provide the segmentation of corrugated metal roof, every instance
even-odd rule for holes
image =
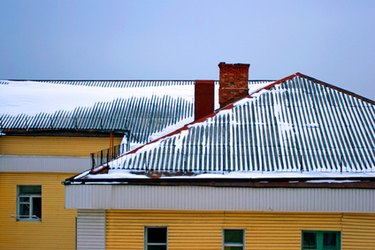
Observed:
[[[21,106],[19,114],[10,113],[6,113],[8,107],[3,107],[0,113],[0,128],[5,131],[10,130],[81,130],[94,130],[105,131],[130,130],[130,139],[132,143],[146,143],[150,141],[149,136],[162,130],[167,127],[185,120],[191,123],[193,115],[193,89],[194,81],[37,81],[16,81],[26,88],[30,85],[38,87],[42,89],[48,87],[52,84],[61,86],[73,86],[68,89],[67,94],[75,92],[75,86],[81,86],[90,87],[85,95],[86,99],[95,98],[99,95],[90,97],[90,94],[96,92],[102,93],[103,88],[116,88],[116,90],[122,90],[124,94],[118,97],[108,101],[92,101],[89,106],[83,106],[79,104],[70,105],[71,109],[65,107],[68,105],[56,105],[59,109],[52,112],[33,111],[37,114],[29,114],[30,107],[25,106],[25,115]],[[180,87],[182,92],[187,90],[181,86],[191,86],[191,93],[183,93],[185,98],[174,95],[166,91],[162,93],[159,88],[157,92],[155,87],[160,87],[164,88],[166,86],[171,86],[177,93]],[[23,100],[12,100],[12,104],[14,103],[19,106],[24,105]],[[49,102],[61,102],[65,97],[60,95],[59,100],[45,99]],[[9,84],[9,91],[15,91],[11,87],[10,81],[0,81],[5,84]],[[50,105],[53,103],[46,103],[43,105]],[[7,87],[3,94],[6,95]],[[134,90],[139,91],[134,94]],[[191,97],[186,99],[186,95]]]
[[[34,87],[42,89],[48,87],[52,84],[62,86],[73,86],[69,91],[74,92],[74,86],[79,86],[91,87],[100,93],[105,88],[110,88],[125,89],[122,97],[118,97],[109,101],[95,101],[89,106],[84,106],[76,104],[73,109],[67,109],[63,103],[61,108],[52,112],[36,112],[36,114],[28,114],[26,110],[30,110],[29,106],[25,104],[25,113],[20,109],[19,113],[6,113],[7,107],[3,107],[0,113],[0,129],[9,130],[93,130],[105,131],[130,130],[130,143],[143,144],[149,142],[154,134],[164,130],[167,127],[182,123],[182,125],[193,121],[194,107],[193,101],[195,81],[187,80],[145,80],[111,81],[107,80],[103,81],[99,80],[89,81],[52,80],[32,81],[14,81],[0,80],[1,85],[2,84],[11,86],[10,82],[24,84],[25,88],[32,84]],[[249,81],[249,86],[255,86],[271,82],[256,80],[254,81]],[[54,100],[50,98],[44,105],[47,106],[51,105],[53,101],[61,102],[61,100]],[[19,106],[24,105],[21,100],[15,100],[14,105]],[[163,91],[166,86],[172,87],[167,90],[173,90],[173,94],[167,91]],[[84,94],[86,98],[90,98],[91,91]],[[184,98],[175,94],[183,91]],[[138,90],[137,95],[133,94],[134,89]],[[192,86],[188,90],[182,86]],[[140,89],[144,94],[139,94]],[[154,87],[162,87],[157,90]],[[3,95],[7,94],[5,89]],[[64,96],[59,97],[63,100]],[[97,95],[91,98],[97,98]]]
[[[189,80],[12,80],[10,81],[23,82],[34,82],[54,84],[67,85],[84,86],[97,87],[120,88],[148,87],[165,86],[172,86],[191,85],[195,81]],[[8,84],[10,80],[0,80],[0,84]]]
[[[4,115],[0,116],[1,127],[7,128],[27,130],[38,129],[72,130],[104,130],[108,131],[125,130],[130,130],[130,138],[132,142],[145,143],[149,141],[148,136],[163,129],[165,127],[193,116],[193,103],[181,98],[175,98],[168,96],[152,96],[151,98],[147,97],[137,97],[126,99],[117,99],[110,102],[100,102],[91,107],[78,107],[71,111],[57,111],[51,114],[42,113],[32,116],[20,114],[15,116],[9,115]]]
[[[298,73],[275,83],[272,86],[221,110],[211,117],[185,127],[175,133],[153,142],[130,153],[111,163],[111,169],[123,169],[169,171],[199,171],[204,172],[219,171],[257,171],[261,172],[276,171],[299,171],[358,172],[375,171],[375,103]]]

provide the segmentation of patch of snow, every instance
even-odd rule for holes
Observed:
[[[259,92],[255,93],[254,93],[250,96],[254,97],[257,97],[263,94],[268,92],[270,90],[264,89],[260,90]]]
[[[111,176],[111,179],[118,179],[135,178],[144,179],[148,179],[148,177],[144,175],[134,174],[130,172],[132,171],[126,170],[110,169],[108,173],[109,174],[102,174],[90,175],[89,178],[92,179],[105,179],[108,177],[106,176]]]
[[[360,180],[341,180],[327,179],[324,179],[320,180],[310,180],[305,182],[310,183],[345,183],[356,182],[360,182]]]
[[[73,178],[77,180],[82,178],[83,177],[88,175],[90,171],[91,170],[86,170],[88,171],[83,172],[75,177],[76,178]]]
[[[319,124],[317,123],[313,123],[309,124],[305,124],[304,126],[310,128],[318,128],[319,126]]]
[[[247,97],[245,98],[244,98],[238,101],[233,104],[235,106],[244,105],[250,102],[251,100],[251,99]]]
[[[281,132],[285,132],[288,131],[293,130],[293,124],[292,124],[285,122],[280,122],[279,121],[278,126],[281,131]]]
[[[261,89],[273,83],[271,82],[265,82],[267,83],[255,84],[250,84],[249,87],[249,92],[248,90],[249,95],[253,95],[252,94],[260,89]]]
[[[193,117],[189,117],[189,118],[184,119],[175,124],[172,125],[165,128],[161,131],[154,133],[153,134],[149,136],[149,141],[152,141],[162,137],[168,134],[181,128],[185,125],[190,123],[194,121],[194,119]]]
[[[216,114],[215,116],[218,117],[218,116],[222,116],[230,114],[232,114],[233,110],[232,112],[232,109],[223,109],[225,110],[221,110],[217,113]]]
[[[189,131],[187,130],[182,130],[178,135],[176,139],[175,144],[176,149],[182,149],[183,143],[182,145],[183,140],[189,133]]]

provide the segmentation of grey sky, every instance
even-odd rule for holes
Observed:
[[[270,1],[234,0],[184,0],[84,1],[0,0],[0,79],[13,79],[218,79],[218,62],[223,61],[230,63],[251,63],[250,79],[279,79],[299,71],[305,74],[375,100],[375,0],[314,0],[278,0]]]

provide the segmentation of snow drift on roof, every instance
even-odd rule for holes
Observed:
[[[188,85],[179,85],[177,88],[176,85],[165,86],[131,87],[124,88],[118,87],[109,87],[62,84],[55,84],[46,82],[22,81],[8,81],[7,85],[0,85],[0,105],[2,108],[1,114],[16,115],[22,114],[29,115],[35,115],[39,113],[51,113],[57,111],[71,111],[78,107],[88,107],[92,106],[96,103],[103,102],[109,102],[118,99],[124,99],[138,97],[147,97],[168,95],[175,98],[179,97],[187,100],[191,102],[193,97],[193,87],[192,82]]]

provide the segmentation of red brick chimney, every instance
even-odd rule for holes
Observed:
[[[219,102],[221,108],[244,97],[248,96],[248,78],[249,68],[250,64],[227,64],[224,62],[220,62],[218,66],[219,66],[220,70],[220,77],[219,98]]]
[[[212,80],[196,80],[195,85],[195,120],[197,120],[214,112],[214,101],[215,97],[214,90],[214,81]]]

